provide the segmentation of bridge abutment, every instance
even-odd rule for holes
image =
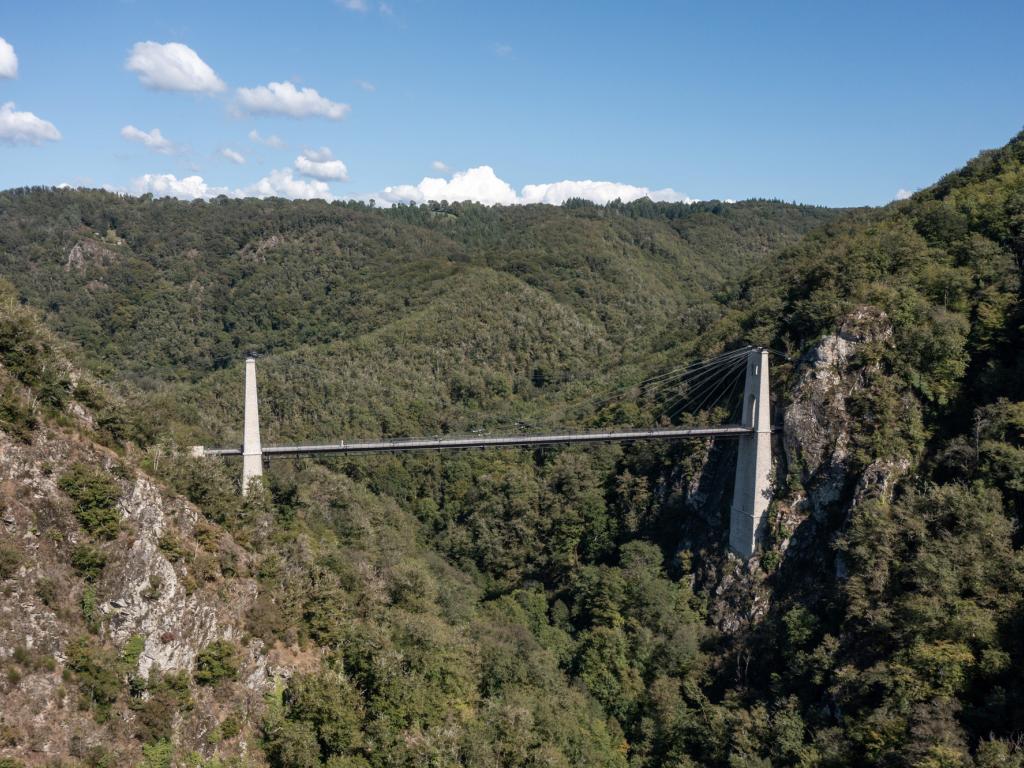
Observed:
[[[771,471],[771,419],[768,366],[768,350],[754,349],[748,354],[742,408],[741,425],[754,431],[739,438],[733,500],[731,508],[729,546],[738,555],[748,559],[755,551],[771,497],[770,475]]]

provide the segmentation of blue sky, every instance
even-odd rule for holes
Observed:
[[[408,198],[469,196],[489,201],[557,200],[572,192],[592,196],[648,191],[666,199],[771,197],[830,205],[882,204],[959,166],[981,149],[1001,145],[1024,126],[1024,64],[1019,53],[1024,4],[1019,2],[461,2],[450,0],[326,0],[15,2],[0,4],[0,33],[18,60],[0,83],[0,187],[62,183],[184,195],[226,193]],[[192,92],[161,70],[184,49],[208,68],[186,83]],[[255,142],[250,132],[281,139],[282,147]],[[613,185],[554,185],[566,181],[603,180]],[[293,117],[272,109],[325,113]],[[222,154],[229,149],[246,159],[241,165]]]

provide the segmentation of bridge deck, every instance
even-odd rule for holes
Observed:
[[[505,436],[486,436],[392,439],[364,442],[275,446],[262,446],[262,452],[266,457],[322,454],[361,453],[464,449],[500,447],[525,447],[564,444],[684,439],[690,438],[737,437],[753,433],[752,428],[734,425],[705,428],[660,428],[636,430]],[[203,449],[203,455],[220,455],[225,456],[242,455],[241,447]]]

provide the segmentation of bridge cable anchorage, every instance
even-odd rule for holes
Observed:
[[[734,366],[742,362],[742,357],[735,356],[729,359],[721,359],[715,366],[695,371],[693,374],[669,383],[667,389],[676,389],[676,393],[670,394],[662,412],[668,412],[677,405],[682,404],[684,408],[702,394]],[[647,395],[654,395],[657,390],[652,390]]]
[[[768,348],[767,350],[770,354],[774,355],[779,358],[791,363],[796,362],[796,359],[783,352],[779,350]]]
[[[386,439],[357,442],[264,446],[260,439],[255,357],[249,356],[245,363],[244,414],[243,445],[239,448],[206,448],[194,445],[192,452],[194,456],[243,456],[242,493],[249,493],[256,479],[262,477],[262,458],[324,454],[392,452],[508,447],[536,447],[545,445],[727,437],[738,438],[738,456],[730,523],[730,549],[748,559],[755,551],[771,492],[769,478],[771,466],[771,415],[768,370],[769,349],[744,347],[651,379],[658,385],[648,392],[648,397],[668,386],[683,386],[682,391],[669,399],[668,411],[678,413],[695,405],[694,415],[722,401],[724,395],[731,400],[742,377],[744,384],[738,422],[712,426],[684,426],[497,436],[480,436]],[[736,410],[730,407],[727,418]]]
[[[664,386],[663,382],[672,382],[692,378],[696,379],[702,377],[705,373],[712,372],[722,365],[745,354],[746,349],[724,353],[712,359],[691,364],[681,369],[676,369],[675,373],[670,373],[657,377],[652,377],[648,382],[656,382],[655,389]],[[638,386],[642,388],[647,382],[642,382]]]

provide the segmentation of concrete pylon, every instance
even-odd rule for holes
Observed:
[[[739,440],[733,499],[730,518],[729,547],[740,556],[748,558],[754,553],[759,537],[759,530],[771,499],[770,473],[771,469],[771,417],[768,364],[768,350],[754,349],[748,353],[742,410],[741,425],[754,429],[753,434],[742,436]]]
[[[243,494],[247,493],[254,478],[262,478],[262,451],[260,435],[256,375],[256,360],[251,356],[246,359],[245,368],[245,384],[243,450],[242,485]]]

